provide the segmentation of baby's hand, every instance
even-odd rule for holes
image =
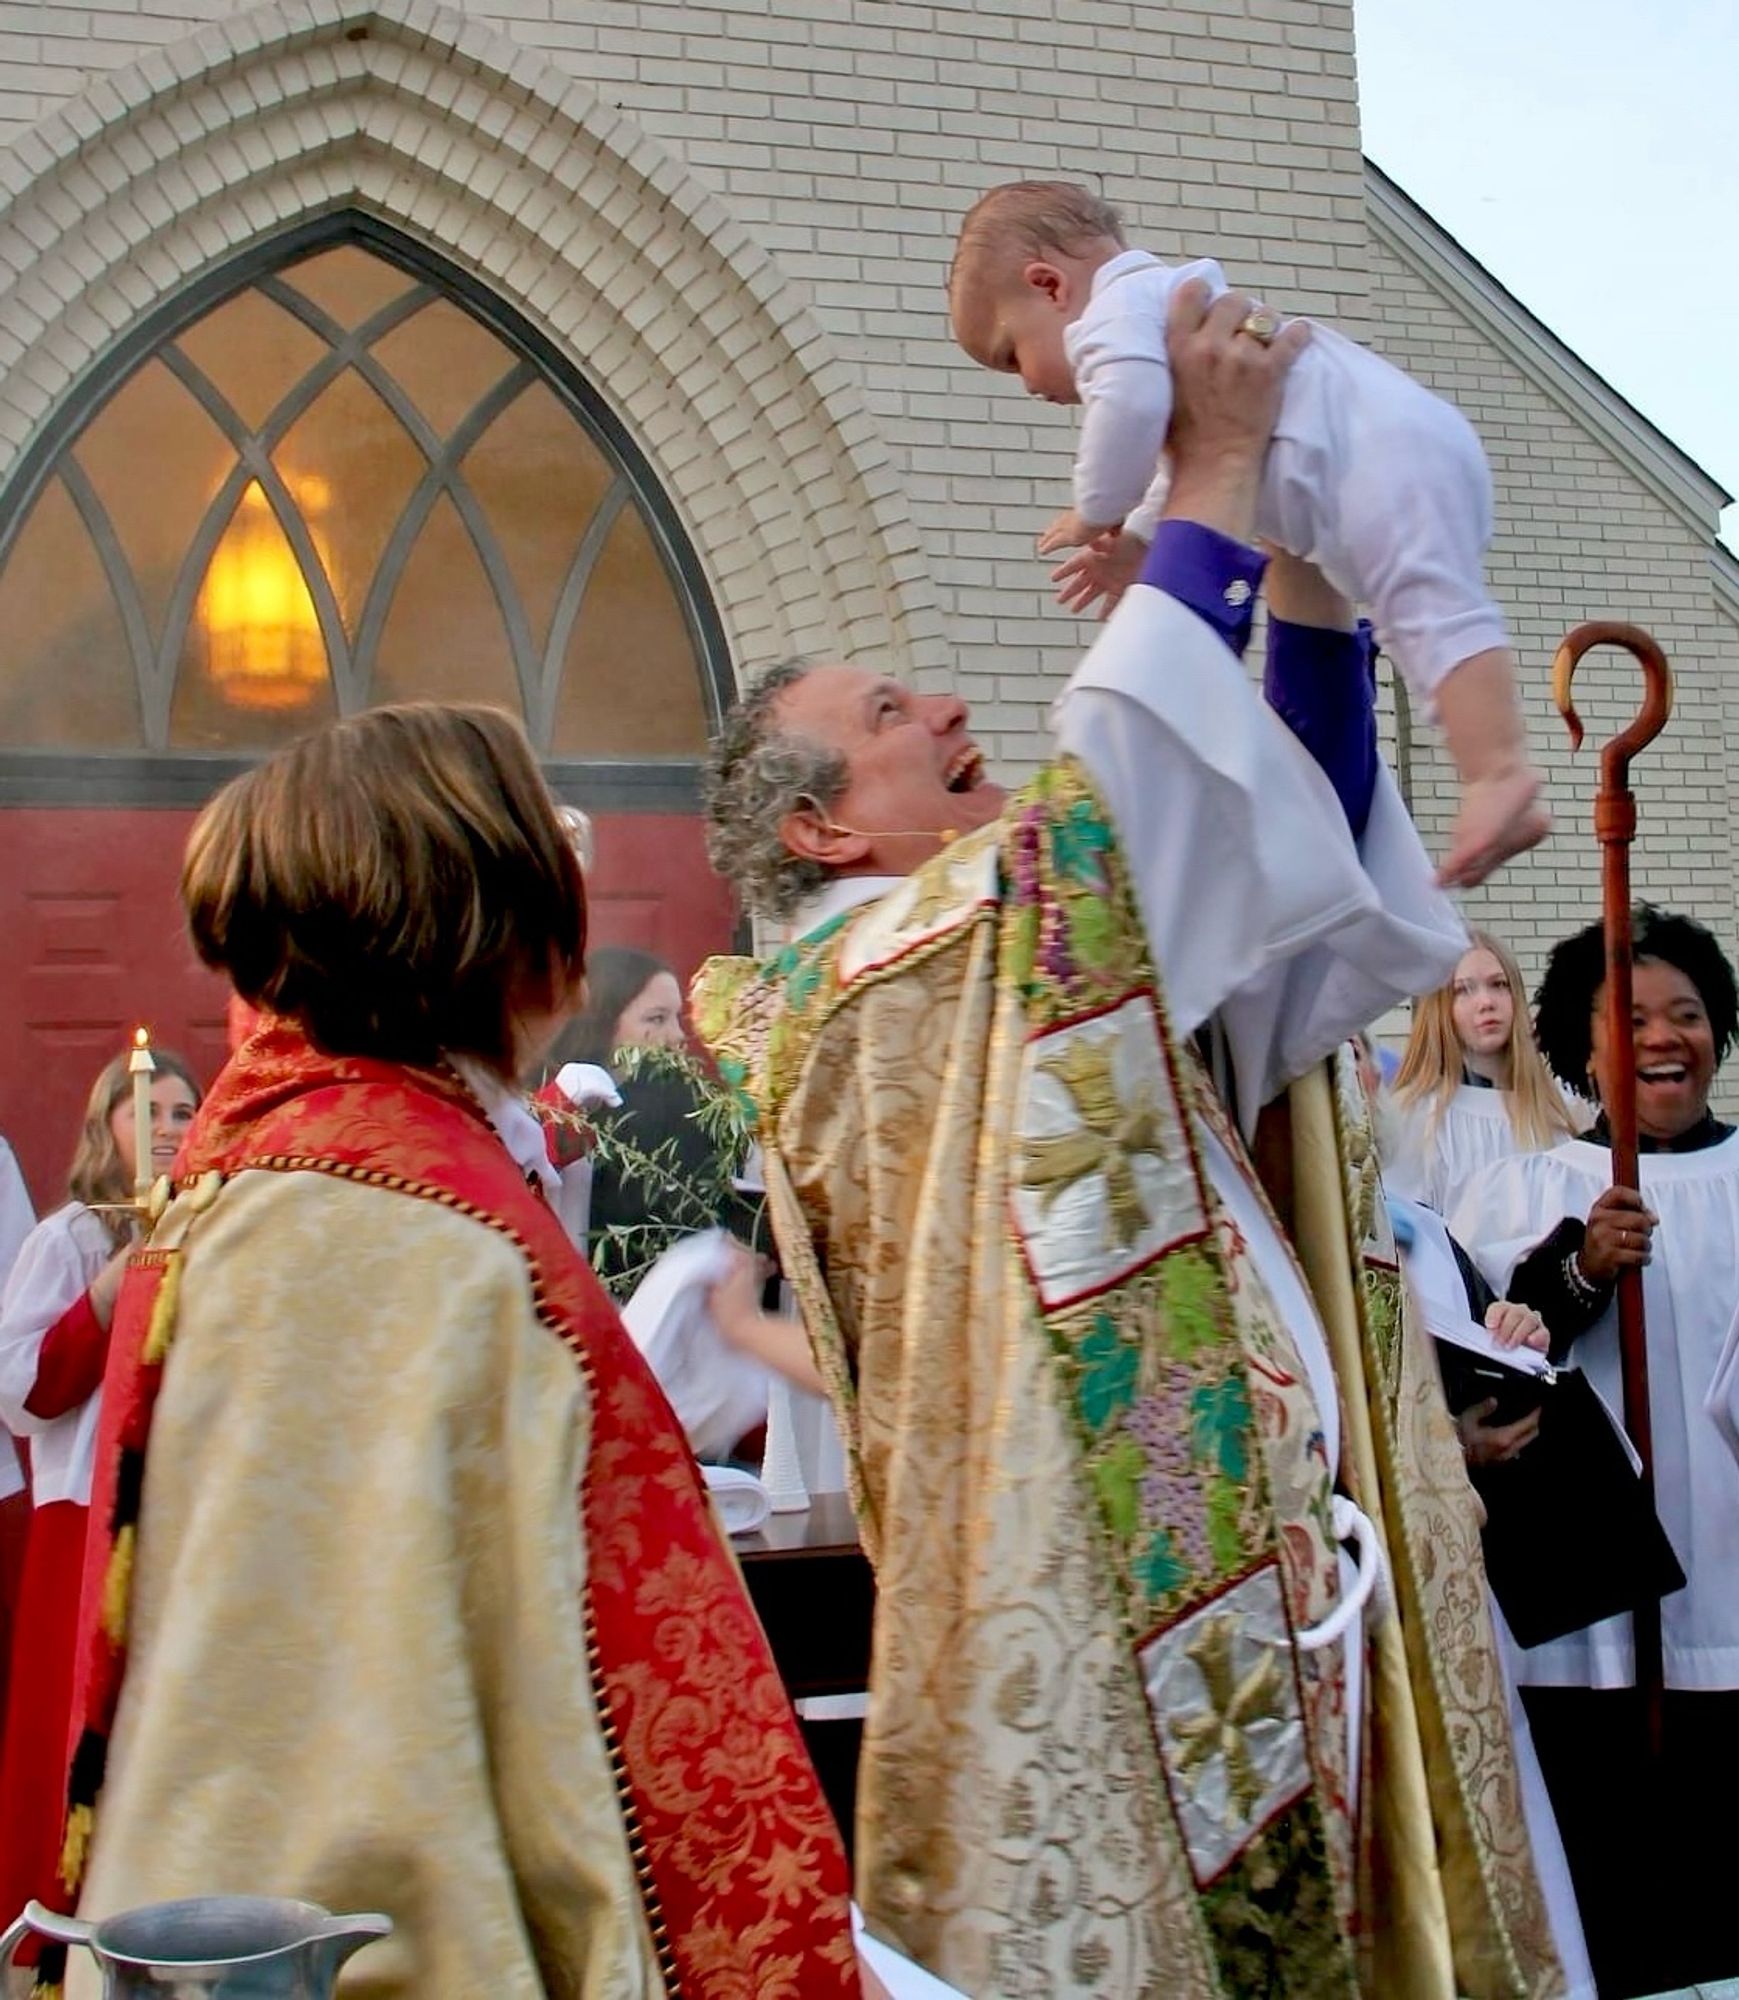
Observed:
[[[1098,617],[1108,617],[1128,587],[1139,576],[1148,545],[1132,535],[1114,532],[1100,536],[1065,560],[1051,574],[1060,606],[1083,617],[1099,604]]]
[[[1088,524],[1071,508],[1058,515],[1037,539],[1036,547],[1039,554],[1050,554],[1062,549],[1087,545],[1119,524],[1113,523]]]
[[[1436,876],[1441,887],[1464,889],[1475,887],[1510,859],[1537,844],[1549,830],[1550,818],[1540,798],[1542,782],[1539,772],[1524,760],[1466,782],[1450,848]]]

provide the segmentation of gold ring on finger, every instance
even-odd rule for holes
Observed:
[[[1250,336],[1264,346],[1271,345],[1281,328],[1282,322],[1279,314],[1266,305],[1256,305],[1246,316],[1236,331]]]

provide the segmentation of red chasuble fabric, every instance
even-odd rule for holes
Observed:
[[[508,1235],[527,1257],[539,1317],[571,1349],[589,1388],[593,1434],[580,1496],[589,1556],[584,1618],[594,1686],[650,1928],[670,1993],[724,2000],[821,2000],[860,1993],[849,1929],[845,1856],[775,1669],[678,1424],[605,1295],[543,1203],[525,1184],[474,1099],[455,1075],[319,1054],[291,1024],[270,1022],[238,1051],[206,1100],[177,1163],[182,1184],[250,1169],[327,1172],[453,1207]],[[91,1547],[83,1595],[64,1886],[75,1894],[125,1665],[124,1600],[155,1397],[172,1331],[179,1253],[143,1250],[130,1265],[117,1311],[93,1498]]]

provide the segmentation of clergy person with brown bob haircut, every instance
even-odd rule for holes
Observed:
[[[845,1857],[764,1641],[665,1400],[544,1199],[542,1133],[510,1088],[578,998],[586,933],[582,876],[520,728],[489,709],[418,705],[374,710],[299,741],[226,788],[202,814],[189,843],[182,888],[195,946],[265,1018],[219,1078],[183,1150],[175,1194],[123,1283],[98,1459],[61,1887],[87,1917],[193,1893],[260,1892],[391,1913],[395,1933],[354,1962],[344,1990],[376,1996],[708,1996],[708,2000],[842,2000],[863,1990],[850,1934]]]

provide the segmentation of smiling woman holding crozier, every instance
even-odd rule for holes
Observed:
[[[1634,1053],[1641,1190],[1614,1188],[1604,1112],[1586,1138],[1490,1167],[1470,1183],[1449,1221],[1497,1288],[1539,1310],[1552,1333],[1554,1356],[1580,1365],[1615,1412],[1622,1407],[1615,1287],[1624,1267],[1643,1268],[1657,1508],[1689,1583],[1662,1603],[1666,1736],[1657,1790],[1645,1786],[1628,1617],[1609,1620],[1519,1656],[1534,1735],[1566,1840],[1602,1994],[1649,1993],[1739,1971],[1739,1949],[1730,1912],[1730,1843],[1711,1838],[1704,1814],[1739,1784],[1739,1471],[1703,1402],[1739,1299],[1739,1133],[1710,1112],[1710,1087],[1739,1027],[1734,971],[1713,936],[1694,920],[1641,905],[1634,916],[1633,1052],[1614,1050],[1604,1022],[1604,938],[1597,923],[1557,946],[1538,994],[1536,1026],[1543,1055],[1561,1077],[1586,1078],[1600,1103],[1609,1103],[1617,1059]],[[1539,1523],[1542,1535],[1576,1536],[1576,1495],[1566,1492],[1558,1519]]]

